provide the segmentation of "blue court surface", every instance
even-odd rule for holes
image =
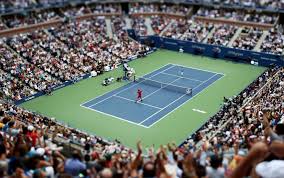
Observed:
[[[147,128],[149,128],[173,111],[198,94],[217,80],[223,77],[225,75],[209,71],[172,64],[169,64],[142,77],[150,80],[138,80],[135,82],[130,82],[119,88],[81,104],[82,107],[131,123]],[[138,103],[135,102],[138,88],[143,89],[143,101]],[[167,85],[157,85],[154,81],[166,84]],[[188,94],[188,90],[192,90],[192,94]],[[179,86],[176,88],[173,86]]]

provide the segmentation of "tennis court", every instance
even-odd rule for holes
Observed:
[[[224,76],[217,81],[213,83],[214,77],[211,82],[208,81],[193,91],[193,99],[190,95],[188,102],[182,104],[181,100],[171,104],[172,108],[179,108],[171,112],[171,108],[166,108],[158,113],[150,119],[140,124],[143,120],[150,116],[149,107],[143,107],[146,105],[135,104],[124,99],[112,96],[121,91],[118,95],[126,98],[130,100],[136,100],[137,87],[127,88],[138,83],[122,82],[116,82],[108,86],[102,86],[101,82],[106,78],[112,77],[117,78],[123,75],[122,67],[95,77],[83,80],[73,85],[54,91],[51,96],[42,96],[24,103],[21,106],[31,111],[53,118],[62,123],[71,127],[79,129],[85,132],[112,140],[117,139],[126,145],[132,148],[136,148],[137,140],[141,140],[146,147],[155,144],[155,146],[163,145],[174,141],[176,144],[180,144],[189,135],[195,132],[199,128],[213,115],[218,112],[223,102],[223,97],[229,98],[237,94],[258,77],[266,68],[239,63],[234,63],[224,60],[213,60],[209,58],[182,53],[163,50],[159,50],[144,58],[129,62],[129,66],[135,69],[137,75],[147,77],[157,74],[157,76],[153,76],[152,80],[168,81],[177,79],[167,74],[177,75],[178,67],[174,67],[166,71],[162,71],[172,64],[178,64],[176,66],[184,66],[184,78],[188,78],[203,81],[205,81],[215,74],[224,74]],[[177,99],[184,94],[165,89],[161,89],[144,100],[144,104],[149,104],[156,107],[164,107],[171,103],[162,97]],[[143,90],[144,98],[151,92],[158,90],[160,88],[142,82],[142,84],[138,84]],[[100,111],[95,111],[87,106],[97,103],[97,98],[107,94],[104,98],[112,97],[105,102],[100,103],[93,107],[97,109],[99,105],[103,104],[104,108]],[[183,82],[177,83],[180,81],[188,81],[186,84],[192,83],[191,87],[197,86],[200,82],[181,79],[172,83],[189,87]],[[116,103],[111,103],[115,101],[119,101],[123,103],[123,107]],[[139,111],[132,111],[135,106],[139,107]],[[81,106],[85,103],[84,107]]]
[[[158,69],[137,79],[136,82],[130,82],[121,87],[81,104],[82,107],[110,116],[114,117],[121,120],[144,127],[149,128],[189,100],[197,95],[216,81],[224,76],[223,74],[205,70],[173,64],[168,64]],[[143,102],[139,103],[135,103],[137,88],[143,89]]]

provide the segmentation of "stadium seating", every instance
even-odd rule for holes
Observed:
[[[201,16],[213,18],[229,19],[239,21],[243,21],[252,22],[273,24],[275,23],[277,19],[277,15],[273,14],[267,14],[269,15],[263,14],[259,14],[255,13],[255,14],[243,11],[236,11],[229,9],[214,9],[200,8],[196,14],[197,16]]]
[[[261,51],[270,53],[279,54],[279,55],[283,54],[283,48],[284,42],[283,44],[284,37],[282,33],[278,31],[277,27],[276,27],[270,30],[270,34],[266,36],[266,38],[264,42],[263,42],[261,47]]]
[[[279,18],[278,13],[271,12],[267,14],[248,10],[257,8],[284,9],[284,0],[186,0],[189,5],[150,3],[130,3],[129,17],[123,14],[120,4],[99,4],[95,1],[85,1],[79,5],[72,5],[64,0],[8,0],[0,2],[1,21],[0,26],[0,90],[0,177],[87,177],[102,178],[145,177],[185,178],[208,177],[230,177],[235,178],[253,175],[251,171],[262,177],[269,177],[271,172],[265,170],[268,163],[262,160],[273,160],[279,170],[283,169],[284,107],[283,102],[284,82],[283,67],[272,66],[247,87],[238,95],[232,98],[224,98],[224,102],[218,113],[213,116],[197,131],[186,139],[181,145],[169,144],[155,151],[153,147],[148,148],[148,153],[144,151],[140,142],[137,143],[137,151],[126,147],[117,140],[111,141],[70,127],[55,120],[17,106],[13,102],[33,95],[38,92],[46,92],[51,88],[68,81],[73,81],[87,74],[94,72],[100,74],[118,67],[123,61],[133,57],[137,58],[141,52],[149,51],[148,47],[130,38],[125,30],[130,19],[130,26],[139,36],[154,35],[169,38],[241,49],[279,55],[283,55],[284,43],[283,27],[278,22]],[[221,10],[213,7],[197,7],[205,3],[221,6]],[[28,10],[25,14],[11,13],[17,8]],[[247,10],[225,9],[230,5],[235,5]],[[45,24],[44,28],[33,28],[32,25]],[[276,177],[284,176],[283,170],[275,173]],[[264,29],[254,24],[259,23],[268,25]],[[46,9],[34,11],[34,9],[46,7]],[[15,30],[14,34],[8,34],[9,30]],[[52,6],[57,4],[61,7]]]

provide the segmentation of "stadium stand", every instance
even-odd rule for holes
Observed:
[[[234,41],[233,46],[234,47],[248,50],[252,50],[255,46],[259,39],[262,33],[263,32],[259,29],[251,28],[244,28],[241,33],[239,37]]]
[[[188,30],[191,22],[190,20],[182,19],[176,19],[170,24],[169,28],[165,29],[167,30],[162,34],[161,35],[169,38],[178,39],[182,37],[184,33]]]
[[[283,67],[272,65],[259,77],[238,95],[232,98],[224,98],[224,102],[218,113],[213,116],[198,130],[184,141],[180,146],[171,143],[156,150],[151,146],[146,153],[139,140],[135,151],[125,146],[117,140],[111,141],[86,133],[55,120],[27,110],[17,106],[14,102],[31,96],[38,92],[46,92],[51,88],[69,81],[73,81],[87,74],[93,73],[100,74],[116,68],[125,60],[132,58],[139,58],[141,53],[149,52],[150,48],[130,38],[125,30],[126,16],[130,18],[132,27],[139,37],[149,35],[145,18],[149,18],[151,27],[156,36],[193,42],[255,51],[258,44],[261,52],[283,56],[284,40],[283,26],[279,23],[279,13],[274,13],[271,9],[284,10],[284,0],[186,0],[189,5],[150,3],[130,3],[129,17],[123,13],[120,4],[99,4],[95,1],[86,1],[76,7],[64,0],[7,0],[0,2],[1,19],[0,28],[0,89],[0,177],[28,178],[33,177],[59,177],[121,178],[128,177],[195,178],[199,177],[218,178],[227,177],[236,178],[248,176],[263,177],[284,177],[283,169],[284,109],[283,101],[284,85]],[[268,14],[255,11],[247,13],[247,9],[266,8],[271,10]],[[222,10],[211,7],[195,7],[209,4],[221,6]],[[245,8],[237,10],[225,9],[232,5]],[[111,28],[114,38],[108,37],[107,28]],[[17,14],[18,9],[29,10],[24,14]],[[38,11],[32,9],[51,6],[50,8]],[[263,28],[254,24],[261,23],[268,25]],[[107,27],[106,19],[111,20],[111,27]],[[31,25],[40,25],[40,28],[35,28]],[[207,19],[216,19],[211,22]]]
[[[270,14],[266,15],[266,14],[248,13],[244,11],[233,11],[229,9],[211,9],[201,8],[197,11],[196,15],[198,16],[202,16],[212,18],[231,19],[229,20],[243,21],[252,22],[263,23],[274,24],[277,20],[277,15],[275,14]]]
[[[221,45],[228,46],[229,43],[232,38],[236,32],[238,28],[235,26],[228,25],[224,24],[225,25],[219,25],[215,26],[214,32],[210,38],[208,38],[207,43],[210,44]]]
[[[280,30],[279,32],[276,26],[275,28],[274,28],[270,30],[270,34],[268,35],[267,36],[265,40],[262,44],[261,49],[261,51],[270,53],[279,54],[283,54],[283,50],[284,44],[283,42],[284,38],[283,34],[281,34]]]

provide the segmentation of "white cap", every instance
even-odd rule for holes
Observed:
[[[28,128],[29,131],[31,131],[35,128],[31,125],[29,125]]]
[[[41,156],[43,156],[45,153],[45,149],[43,148],[37,148],[36,151],[37,154]]]

